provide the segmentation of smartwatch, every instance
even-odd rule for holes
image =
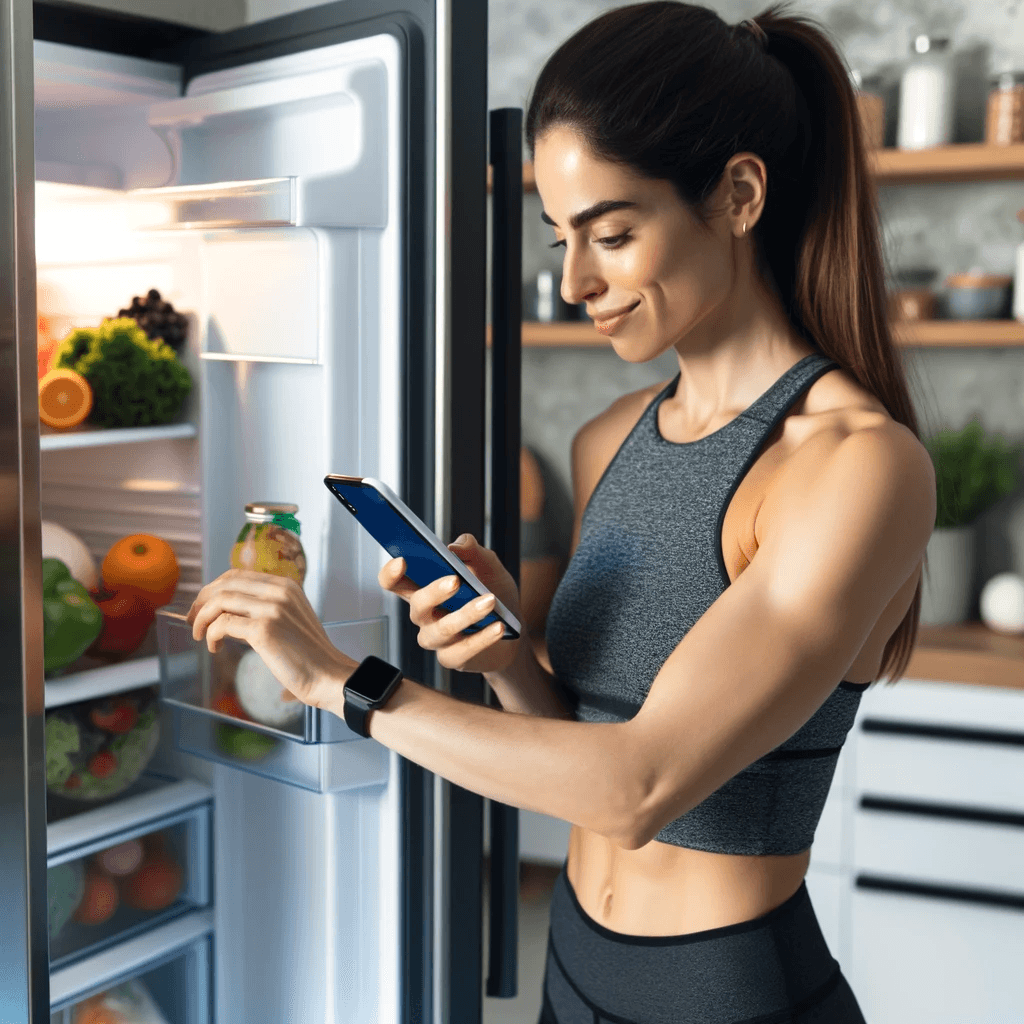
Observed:
[[[363,660],[344,685],[344,719],[350,729],[365,738],[369,738],[366,724],[369,712],[383,706],[397,688],[403,677],[401,670],[379,658],[371,655]]]

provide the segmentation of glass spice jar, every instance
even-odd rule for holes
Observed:
[[[987,102],[985,140],[987,144],[1004,146],[1024,142],[1024,72],[1006,72],[994,77]]]
[[[231,567],[266,572],[291,578],[302,585],[306,574],[306,558],[299,537],[300,525],[295,515],[299,507],[293,504],[258,502],[245,505],[246,521],[239,534],[231,554]]]

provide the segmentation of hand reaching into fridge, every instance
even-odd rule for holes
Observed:
[[[461,632],[468,626],[486,617],[493,610],[494,598],[477,599],[486,602],[483,607],[477,607],[478,601],[472,601],[450,614],[437,606],[451,597],[452,591],[444,589],[444,584],[456,577],[444,576],[423,587],[419,587],[405,576],[405,559],[395,557],[382,568],[378,577],[380,585],[403,599],[410,606],[410,620],[420,628],[418,643],[424,649],[434,651],[440,664],[446,668],[469,673],[500,672],[513,663],[522,639],[503,639],[504,628],[500,622],[474,633]],[[465,534],[448,546],[481,582],[517,619],[521,619],[518,589],[514,580],[493,551],[479,545],[471,534]]]
[[[193,627],[193,638],[198,641],[205,640],[211,653],[216,653],[224,637],[231,637],[245,642],[256,651],[281,685],[303,703],[322,708],[337,705],[339,680],[345,680],[360,663],[339,650],[332,644],[300,585],[290,578],[252,570],[231,569],[201,589],[188,613],[187,620]]]

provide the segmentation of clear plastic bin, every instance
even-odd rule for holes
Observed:
[[[210,900],[210,805],[205,803],[147,822],[134,824],[111,833],[73,845],[48,856],[49,935],[51,971],[132,937],[195,908],[206,906]]]
[[[127,1019],[143,1024],[209,1024],[212,1020],[212,911],[200,911],[184,916],[144,935],[51,974],[51,1024],[97,1024],[113,1019],[110,1010],[129,1009],[135,1014]]]
[[[205,643],[194,641],[184,606],[168,606],[157,611],[157,624],[162,700],[176,709],[176,742],[180,750],[212,761],[316,791],[332,791],[387,782],[388,749],[351,731],[340,716],[295,702],[279,700],[280,687],[268,674],[255,652],[246,644],[227,637],[216,654],[211,654]],[[331,642],[354,658],[387,655],[387,618],[324,625]]]

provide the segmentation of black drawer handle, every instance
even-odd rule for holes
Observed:
[[[993,745],[1024,747],[1024,734],[994,729],[968,728],[888,720],[866,717],[860,721],[860,728],[862,732],[979,743]]]
[[[1018,896],[962,887],[914,882],[864,874],[857,874],[854,884],[858,889],[889,892],[963,903],[971,903],[1024,912],[1024,895]]]
[[[860,797],[859,804],[860,809],[899,814],[929,817],[955,821],[965,821],[1012,826],[1024,828],[1024,813],[1004,812],[952,805],[931,803],[894,798],[887,798],[865,795]]]

